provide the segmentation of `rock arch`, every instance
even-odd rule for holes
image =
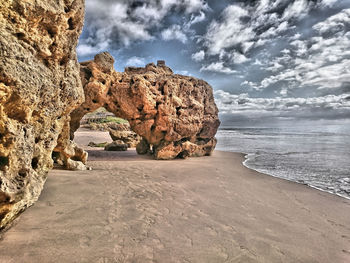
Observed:
[[[210,155],[216,144],[215,134],[220,123],[218,117],[218,111],[213,98],[212,88],[205,81],[190,77],[174,74],[170,68],[166,66],[164,61],[159,61],[156,65],[152,63],[143,68],[128,67],[123,73],[116,72],[113,67],[114,59],[109,53],[105,52],[95,56],[94,60],[81,63],[80,71],[86,100],[76,109],[72,111],[69,126],[69,138],[74,139],[74,132],[79,128],[80,122],[84,115],[97,109],[103,107],[117,116],[128,120],[133,131],[140,135],[144,139],[137,148],[139,155],[151,151],[156,159],[172,159],[178,157],[199,156]]]
[[[198,156],[210,154],[215,146],[215,135],[219,122],[211,88],[205,81],[174,74],[163,62],[158,65],[150,64],[143,68],[128,68],[122,73],[115,72],[113,68],[113,58],[107,53],[98,54],[93,61],[82,63],[80,71],[75,49],[83,25],[84,15],[84,0],[34,1],[0,0],[0,230],[4,227],[22,211],[37,200],[41,192],[49,170],[53,167],[52,155],[53,151],[59,152],[65,163],[74,166],[82,166],[87,159],[87,154],[74,144],[70,139],[77,127],[81,113],[89,111],[87,105],[102,105],[116,115],[128,120],[133,130],[144,138],[143,146],[153,145],[154,155],[156,159],[169,159],[179,156]],[[86,99],[84,103],[84,92]]]

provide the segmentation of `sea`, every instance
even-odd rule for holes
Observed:
[[[326,121],[294,121],[278,123],[271,125],[251,125],[223,124],[219,129],[217,135],[218,142],[216,150],[245,153],[247,157],[243,164],[247,167],[266,174],[307,185],[311,187],[350,199],[350,120]]]

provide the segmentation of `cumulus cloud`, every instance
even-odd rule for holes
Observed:
[[[248,58],[244,55],[237,52],[234,52],[231,54],[232,62],[236,64],[241,64],[249,61],[250,59]]]
[[[344,84],[349,83],[350,75],[350,32],[347,31],[350,26],[350,9],[346,9],[338,13],[313,26],[314,36],[310,38],[304,39],[291,40],[289,49],[283,50],[282,55],[275,58],[270,62],[270,66],[266,69],[275,73],[263,79],[260,84],[255,83],[263,89],[279,82],[294,82],[294,88],[313,86],[319,89],[331,89],[342,88]]]
[[[247,10],[237,5],[229,5],[223,12],[221,21],[214,20],[209,26],[207,32],[205,36],[205,44],[208,49],[208,53],[211,55],[216,55],[228,48],[230,48],[238,44],[244,43],[254,38],[255,34],[252,28],[247,25],[241,21],[241,18],[247,17],[250,14]]]
[[[219,19],[212,21],[208,28],[205,38],[205,43],[209,53],[213,55],[219,54],[220,52],[233,49],[239,50],[245,53],[255,46],[256,47],[264,44],[269,40],[286,31],[296,27],[292,24],[305,17],[311,9],[315,6],[312,1],[302,0],[287,1],[277,0],[265,0],[258,1],[252,7],[248,2],[246,5],[237,3],[230,5],[224,9]]]
[[[325,7],[332,7],[336,2],[337,4],[338,0],[322,0],[320,4],[320,6]]]
[[[144,66],[146,64],[145,59],[140,57],[134,56],[130,58],[125,62],[126,66]]]
[[[283,0],[264,0],[253,3],[240,1],[227,6],[222,12],[221,15],[210,23],[204,36],[204,45],[209,56],[218,56],[217,62],[227,62],[228,58],[235,64],[241,64],[250,60],[250,53],[259,48],[274,40],[287,32],[291,32],[295,29],[295,25],[317,6],[314,1],[302,0],[285,1]]]
[[[182,30],[181,26],[179,25],[172,25],[172,26],[162,31],[161,34],[162,39],[167,41],[172,40],[177,40],[185,44],[187,41],[188,40],[186,35]]]
[[[198,14],[200,15],[196,15],[192,14],[191,17],[190,21],[189,22],[189,26],[202,22],[206,19],[206,16],[204,12],[202,11]]]
[[[302,18],[308,13],[309,9],[309,5],[307,0],[297,0],[293,2],[292,2],[285,10],[282,17],[282,20],[288,20],[295,17]]]
[[[199,62],[204,60],[205,56],[205,52],[202,50],[201,50],[198,52],[191,55],[193,56],[191,56],[193,60]]]
[[[345,31],[348,25],[349,27],[350,23],[350,9],[347,9],[343,10],[337,14],[330,17],[324,21],[317,24],[312,27],[317,30],[322,34],[329,32],[327,33],[336,33],[341,31]]]
[[[124,0],[115,1],[105,0],[90,0],[86,2],[86,11],[84,32],[79,44],[78,55],[83,56],[96,53],[106,49],[118,49],[122,47],[128,46],[132,43],[143,41],[147,41],[155,39],[157,30],[168,14],[176,12],[180,13],[184,12],[185,24],[197,23],[205,19],[204,11],[210,10],[205,0],[183,0],[179,1],[173,0],[148,0],[138,1],[134,0],[130,1]],[[170,33],[175,33],[175,38],[184,43],[188,37],[176,26],[168,28],[160,34],[166,39],[171,39]]]
[[[318,97],[304,98],[285,98],[281,97],[269,98],[252,98],[246,93],[235,95],[218,89],[214,94],[219,110],[222,114],[242,114],[254,116],[264,115],[283,116],[307,116],[308,114],[311,116],[317,112],[319,113],[319,117],[322,118],[322,113],[332,114],[335,118],[338,115],[342,117],[346,116],[350,117],[350,94],[334,95],[330,95]]]
[[[214,88],[221,90],[216,95],[222,112],[260,112],[282,114],[302,114],[302,112],[337,112],[342,116],[348,112],[346,96],[350,93],[350,6],[349,0],[269,0],[247,1],[163,0],[87,0],[85,28],[77,50],[80,56],[87,56],[106,50],[110,51],[117,50],[121,57],[131,57],[125,64],[132,66],[143,66],[146,61],[141,56],[156,58],[160,54],[171,64],[182,66],[173,70],[181,74],[198,74],[212,83]],[[175,50],[168,55],[167,50],[168,45]],[[238,95],[223,93],[222,88]],[[163,41],[173,41],[170,46]],[[153,44],[158,47],[153,51]]]
[[[203,67],[199,70],[202,71],[209,71],[219,73],[228,74],[232,74],[236,73],[236,71],[229,68],[225,66],[223,62],[215,62]]]

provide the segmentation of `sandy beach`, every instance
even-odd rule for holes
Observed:
[[[123,152],[106,152],[96,148],[84,147],[90,152],[89,164],[93,171],[74,171],[54,170],[50,172],[44,189],[38,202],[18,217],[11,228],[3,234],[0,243],[0,262],[99,262],[103,263],[116,262],[243,262],[322,262],[343,263],[350,262],[350,200],[313,189],[306,186],[261,174],[242,166],[243,154],[215,151],[212,157],[192,158],[184,160],[156,161],[147,156],[138,156],[134,150]],[[88,141],[102,142],[109,139],[108,133],[82,131],[76,133],[76,141],[81,145],[87,145]]]

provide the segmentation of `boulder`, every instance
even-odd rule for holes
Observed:
[[[47,1],[41,0],[13,0],[9,1],[1,0],[0,5],[0,228],[2,228],[18,214],[37,200],[45,182],[48,171],[53,167],[52,152],[58,142],[58,138],[69,119],[70,112],[85,100],[75,51],[78,39],[82,28],[84,16],[84,0]],[[68,144],[66,138],[64,148],[67,149]],[[82,154],[75,151],[73,154]]]
[[[142,139],[136,146],[136,150],[138,154],[142,155],[151,153],[151,151],[149,143],[144,139]]]
[[[115,125],[109,127],[109,133],[113,141],[120,140],[127,144],[129,148],[135,148],[137,144],[141,141],[141,137],[134,132],[130,129],[130,125],[127,123],[123,124]]]
[[[78,128],[84,115],[101,107],[121,118],[128,120],[132,131],[142,137],[145,142],[142,146],[149,145],[156,159],[172,159],[177,157],[210,155],[215,147],[216,141],[214,137],[220,122],[218,116],[218,110],[215,104],[211,86],[205,81],[192,77],[175,74],[162,60],[157,66],[151,62],[143,68],[129,67],[123,73],[117,72],[113,69],[114,59],[109,53],[105,52],[95,56],[94,60],[81,63],[81,74],[85,97],[85,102],[71,113],[70,130],[70,139],[74,138],[74,133]],[[142,153],[147,151],[140,146],[138,152]]]
[[[116,140],[118,141],[113,141],[112,143],[106,144],[106,146],[104,148],[105,151],[127,151],[128,147],[128,145],[122,141],[120,140]]]

